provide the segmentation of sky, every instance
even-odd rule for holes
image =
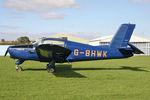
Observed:
[[[121,24],[126,23],[131,23],[136,24],[136,29],[134,30],[134,34],[141,36],[150,38],[150,0],[0,0],[0,39],[11,40],[16,40],[18,37],[23,36],[29,36],[30,40],[34,40],[40,37],[43,37],[61,33],[66,33],[81,37],[87,39],[93,39],[101,36],[105,36],[110,35],[115,33]]]

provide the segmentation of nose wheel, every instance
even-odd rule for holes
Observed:
[[[23,68],[17,65],[16,67],[16,71],[19,72],[24,71]]]
[[[18,72],[23,71],[23,68],[18,65],[22,64],[25,60],[23,59],[18,59],[15,64],[16,64],[16,71]]]
[[[47,64],[46,68],[49,74],[50,73],[56,72],[55,65],[55,61],[53,60],[48,64]]]

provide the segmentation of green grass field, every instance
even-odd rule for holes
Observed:
[[[46,63],[42,63],[33,61],[27,61],[22,64],[22,66],[25,71],[21,72],[16,72],[15,69],[15,64],[14,64],[16,60],[11,59],[8,57],[2,57],[1,55],[0,60],[0,100],[150,100],[150,56],[139,56],[126,59],[105,60],[81,62],[78,62],[70,64],[64,63],[66,64],[56,64],[57,72],[53,74],[49,73],[45,70]]]

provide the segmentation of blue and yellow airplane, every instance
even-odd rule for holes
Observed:
[[[15,63],[16,65],[16,69],[17,71],[21,71],[23,70],[22,67],[19,67],[20,64],[27,60],[33,60],[43,62],[48,62],[46,68],[49,73],[54,72],[56,72],[55,65],[55,63],[57,63],[72,62],[79,61],[98,60],[122,58],[127,58],[132,56],[135,54],[142,54],[143,52],[130,43],[129,42],[131,36],[135,27],[135,24],[122,24],[118,31],[117,31],[115,35],[111,41],[110,45],[96,46],[92,46],[87,44],[83,44],[71,41],[68,41],[67,38],[46,38],[42,39],[37,42],[33,44],[25,45],[21,45],[9,46],[5,54],[5,56],[9,53],[11,58],[17,59],[19,60]]]

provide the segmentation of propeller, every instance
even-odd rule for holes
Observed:
[[[8,52],[8,49],[7,49],[4,56],[6,56]]]

